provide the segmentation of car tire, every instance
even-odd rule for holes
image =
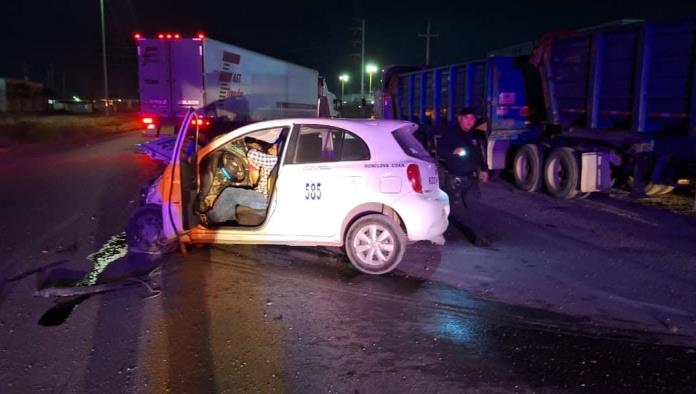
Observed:
[[[159,205],[149,204],[136,210],[129,220],[126,229],[126,240],[129,251],[134,253],[163,254],[170,250],[171,248],[164,236],[161,209]]]
[[[364,273],[378,275],[390,272],[401,262],[406,248],[406,235],[400,226],[390,217],[380,214],[369,214],[358,219],[351,225],[346,235],[344,248],[350,261],[355,268]]]
[[[554,197],[560,199],[573,199],[578,193],[579,175],[579,166],[573,150],[569,148],[558,148],[553,150],[547,158],[544,168],[544,181],[548,192]]]
[[[526,144],[520,148],[515,155],[513,163],[513,173],[515,183],[519,189],[529,192],[536,192],[540,190],[542,185],[542,157],[539,145]]]

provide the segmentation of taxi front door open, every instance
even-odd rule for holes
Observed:
[[[189,135],[191,120],[197,117],[193,109],[189,109],[182,122],[171,155],[170,163],[165,169],[162,182],[162,208],[163,230],[166,239],[175,239],[185,235],[194,223],[190,203],[196,190],[196,176],[197,172],[195,156],[197,147],[198,129],[193,135]]]

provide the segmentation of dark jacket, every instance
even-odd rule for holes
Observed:
[[[471,176],[477,174],[482,171],[487,171],[487,166],[485,157],[486,147],[486,138],[483,132],[476,130],[466,132],[457,127],[452,127],[444,132],[443,136],[437,144],[437,149],[438,159],[444,162],[445,167],[449,174],[456,176]],[[463,148],[465,152],[462,156],[456,155],[452,152],[459,147]]]

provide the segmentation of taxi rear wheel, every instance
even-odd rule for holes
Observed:
[[[363,273],[379,275],[391,272],[401,261],[405,252],[406,242],[406,236],[400,226],[390,217],[380,214],[371,214],[360,218],[352,224],[346,236],[345,245],[346,253],[353,266]]]
[[[163,228],[161,210],[159,206],[153,204],[149,204],[137,210],[130,218],[126,230],[126,239],[129,250],[136,253],[161,254],[167,252],[169,247],[163,234]]]

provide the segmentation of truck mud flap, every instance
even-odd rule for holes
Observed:
[[[150,141],[136,145],[137,151],[146,154],[154,159],[162,161],[165,164],[169,164],[174,146],[176,142],[176,135],[171,137],[163,137],[156,140]]]

